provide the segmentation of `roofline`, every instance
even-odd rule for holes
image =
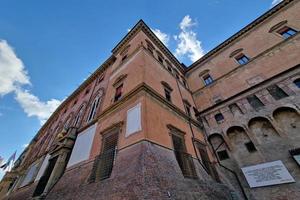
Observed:
[[[149,36],[152,41],[167,55],[168,55],[170,60],[174,62],[172,63],[176,63],[177,68],[183,73],[186,71],[186,68],[182,66],[182,65],[180,62],[171,52],[161,41],[153,32],[149,26],[141,19],[140,19],[134,26],[121,40],[112,50],[111,52],[114,54],[117,54],[124,45],[136,35],[139,31],[143,31],[147,36]]]
[[[211,50],[202,57],[193,63],[186,69],[185,73],[188,73],[200,64],[227,46],[235,40],[242,36],[251,30],[258,25],[263,22],[271,16],[276,13],[280,10],[285,7],[292,2],[296,0],[284,0],[269,10],[253,21],[249,24],[233,35],[217,46]]]

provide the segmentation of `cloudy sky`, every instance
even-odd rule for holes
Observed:
[[[6,159],[16,150],[19,155],[42,125],[64,98],[71,94],[83,81],[92,72],[110,55],[110,51],[140,18],[144,20],[177,58],[188,66],[217,45],[278,3],[281,0],[253,0],[249,1],[225,0],[188,0],[184,1],[140,0],[124,1],[116,0],[111,3],[105,3],[95,0],[82,1],[78,0],[66,1],[53,0],[49,1],[35,1],[1,0],[0,15],[0,148],[0,156]]]

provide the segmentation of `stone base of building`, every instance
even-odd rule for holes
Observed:
[[[88,182],[90,174],[92,170],[93,162],[89,162],[71,169],[67,169],[63,176],[45,198],[46,200],[69,199],[77,199],[84,200],[95,199],[112,200],[127,199],[131,200],[140,199],[166,200],[173,199],[183,199],[190,200],[194,199],[209,200],[221,200],[232,199],[233,192],[227,187],[212,180],[205,172],[201,170],[201,166],[195,161],[196,168],[199,179],[192,179],[184,178],[173,151],[154,144],[147,141],[143,141],[127,148],[119,151],[117,155],[115,164],[110,178],[92,183]],[[26,189],[20,189],[11,195],[9,199],[31,199],[32,194],[34,189],[34,185]]]

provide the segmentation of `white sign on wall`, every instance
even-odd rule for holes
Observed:
[[[126,132],[125,137],[127,137],[132,134],[141,130],[142,130],[141,125],[141,103],[138,103],[137,105],[127,111],[126,129]]]
[[[90,155],[90,151],[92,146],[93,141],[96,128],[96,124],[88,128],[82,132],[78,134],[77,138],[74,145],[70,159],[68,163],[67,167],[69,167],[80,162],[88,159]]]
[[[295,181],[288,171],[280,159],[277,161],[269,162],[261,164],[241,168],[245,176],[248,183],[251,188],[264,186],[280,184],[287,183],[295,182]]]

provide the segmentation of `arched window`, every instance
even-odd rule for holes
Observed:
[[[293,82],[299,89],[300,87],[300,78],[299,78],[294,81]]]
[[[88,115],[87,122],[89,122],[93,119],[94,119],[99,103],[101,99],[100,100],[100,96],[97,96],[94,100],[89,113]]]
[[[82,105],[75,119],[74,123],[74,127],[78,127],[80,122],[83,115],[84,109],[84,105]]]

